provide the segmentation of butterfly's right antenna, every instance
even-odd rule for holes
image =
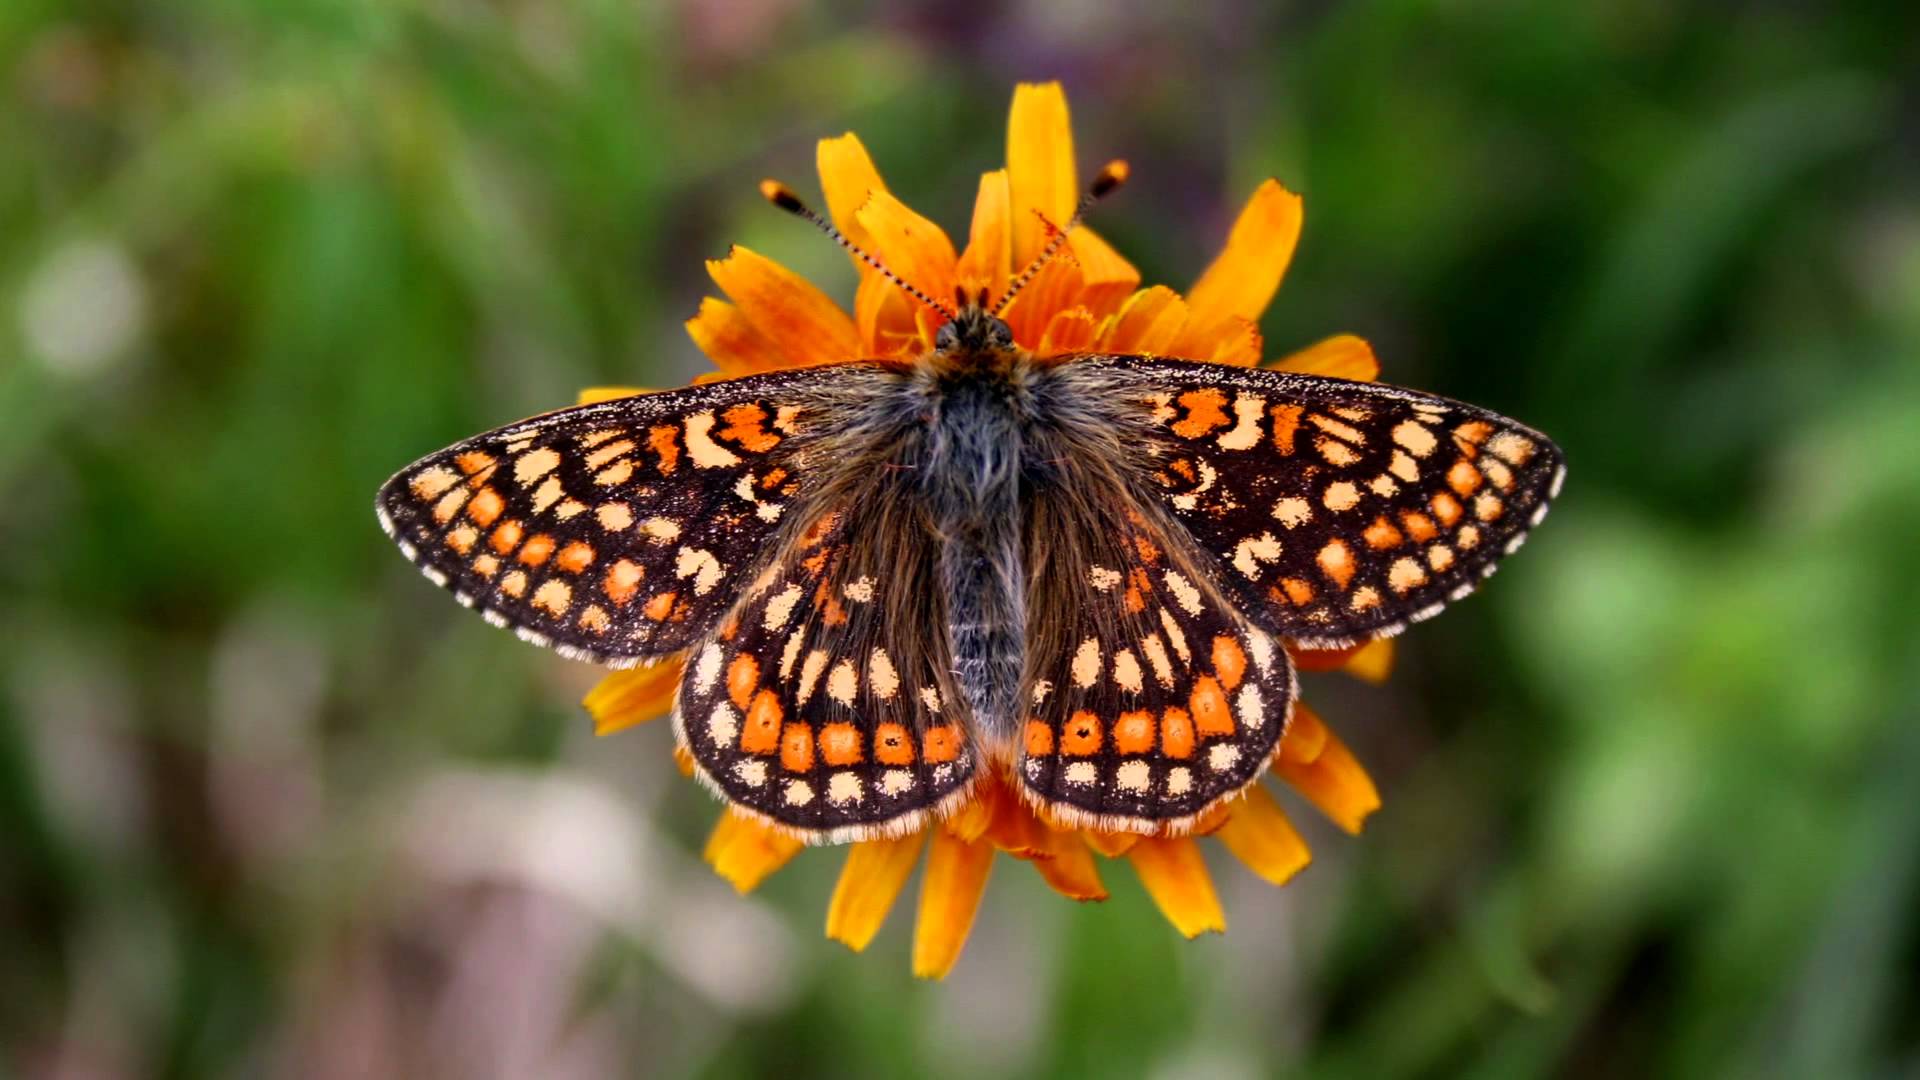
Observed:
[[[1002,314],[1017,295],[1063,247],[1071,231],[1079,225],[1086,212],[1098,201],[1124,184],[1131,170],[1125,161],[1116,159],[1105,165],[1079,201],[1073,214],[1064,227],[1057,229],[1046,248],[1014,279],[991,312],[996,317]]]
[[[956,312],[928,295],[896,274],[877,259],[849,239],[835,226],[803,203],[791,189],[778,181],[768,179],[761,181],[760,190],[764,197],[775,206],[804,219],[818,228],[846,250],[857,256],[900,288],[930,308],[940,312],[949,322],[956,317]]]

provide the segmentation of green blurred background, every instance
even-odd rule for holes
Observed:
[[[832,15],[789,0],[678,3],[8,0],[0,20],[0,1074],[47,1076],[1149,1075],[1913,1075],[1920,1058],[1920,87],[1920,10],[1909,4],[1140,3],[871,5]],[[1259,179],[1276,174],[1308,200],[1304,246],[1264,327],[1274,356],[1339,330],[1373,340],[1389,379],[1498,408],[1558,437],[1572,477],[1554,518],[1482,595],[1407,636],[1390,686],[1312,676],[1306,691],[1378,777],[1387,806],[1355,841],[1293,802],[1317,862],[1281,892],[1219,861],[1229,936],[1181,942],[1118,862],[1104,906],[1055,900],[1026,866],[1002,862],[961,966],[939,986],[907,977],[912,892],[864,957],[820,938],[837,855],[803,855],[753,897],[737,898],[697,861],[716,804],[672,770],[664,725],[596,741],[575,703],[595,673],[519,643],[458,609],[395,556],[370,513],[375,486],[415,455],[609,383],[672,386],[705,366],[678,325],[710,289],[700,261],[743,241],[851,295],[841,253],[757,197],[763,174],[812,190],[812,140],[856,128],[898,193],[962,235],[978,172],[998,165],[1013,82],[1060,77],[1072,97],[1082,166],[1127,156],[1137,181],[1099,213],[1099,227],[1155,281],[1190,283]]]

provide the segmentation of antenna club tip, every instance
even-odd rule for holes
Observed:
[[[1125,160],[1116,159],[1107,163],[1096,177],[1090,189],[1090,194],[1096,198],[1101,198],[1123,185],[1129,179],[1130,167]]]
[[[791,213],[803,214],[806,208],[804,204],[792,190],[784,184],[772,179],[765,179],[760,182],[759,189],[764,198],[777,207]]]

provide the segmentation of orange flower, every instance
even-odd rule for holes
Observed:
[[[1270,790],[1259,782],[1201,822],[1191,835],[1144,836],[1066,827],[1038,816],[1001,776],[990,776],[945,820],[913,835],[853,843],[828,909],[826,934],[858,952],[871,941],[925,852],[913,948],[914,974],[937,979],[950,971],[964,944],[998,851],[1029,862],[1057,892],[1076,900],[1105,899],[1098,858],[1126,859],[1172,926],[1189,938],[1227,925],[1197,840],[1210,836],[1259,877],[1279,886],[1309,863],[1310,853]],[[1088,227],[1073,230],[1061,255],[1045,266],[1004,313],[1020,345],[1042,356],[1083,351],[1150,354],[1240,365],[1258,364],[1264,352],[1257,321],[1281,283],[1301,229],[1301,200],[1271,179],[1258,187],[1229,233],[1225,248],[1184,296],[1161,284],[1143,288],[1134,267]],[[1080,191],[1066,99],[1059,84],[1019,85],[1009,122],[1006,168],[982,175],[964,250],[891,194],[856,135],[821,140],[816,157],[830,217],[844,234],[930,297],[952,297],[956,285],[997,295],[1072,216]],[[943,317],[855,258],[861,276],[850,313],[815,286],[760,254],[738,246],[707,269],[726,299],[706,298],[686,329],[724,377],[866,357],[913,357],[930,349]],[[1347,748],[1308,706],[1297,704],[1271,771],[1347,832],[1356,832],[1380,802],[1372,782]],[[715,871],[745,893],[801,850],[800,840],[729,811],[723,815],[704,852]],[[607,676],[584,701],[600,734],[612,733],[668,712],[682,665],[678,658]],[[1334,336],[1268,366],[1367,381],[1379,373],[1371,348],[1355,336]],[[1383,640],[1344,650],[1294,652],[1296,664],[1307,672],[1340,669],[1372,682],[1384,681],[1392,666],[1393,643]],[[584,401],[639,391],[610,388],[586,391]]]

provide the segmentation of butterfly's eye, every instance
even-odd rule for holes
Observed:
[[[958,334],[955,322],[949,320],[938,328],[935,339],[935,348],[941,351],[950,351],[956,348],[958,344]]]
[[[1008,323],[998,318],[992,318],[989,334],[990,343],[996,348],[1010,348],[1014,343],[1013,333]]]

